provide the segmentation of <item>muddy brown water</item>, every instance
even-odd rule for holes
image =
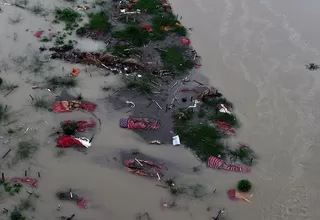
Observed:
[[[260,156],[260,160],[249,175],[245,174],[222,172],[206,169],[197,174],[190,172],[190,168],[200,164],[191,153],[181,147],[147,145],[138,135],[130,131],[118,128],[118,120],[125,115],[125,111],[115,111],[113,106],[103,100],[109,93],[102,93],[100,87],[104,85],[117,86],[122,82],[117,76],[104,77],[101,70],[91,67],[85,73],[84,66],[67,64],[59,61],[52,61],[45,63],[41,74],[64,74],[74,67],[80,67],[79,86],[70,92],[81,92],[86,99],[94,101],[99,105],[96,114],[103,122],[87,155],[68,148],[65,156],[57,158],[54,140],[47,135],[64,119],[90,119],[90,115],[82,113],[58,115],[34,110],[29,103],[29,94],[34,95],[44,94],[53,98],[56,95],[44,90],[32,90],[30,83],[41,81],[41,76],[30,72],[29,64],[16,64],[11,61],[13,57],[28,55],[32,57],[29,51],[37,51],[41,45],[32,34],[39,29],[55,32],[61,29],[62,25],[51,25],[52,15],[48,15],[46,20],[42,17],[9,5],[0,5],[1,43],[0,53],[1,63],[1,77],[19,84],[19,89],[1,100],[23,115],[14,126],[22,126],[22,134],[16,135],[21,139],[33,137],[43,145],[31,161],[21,163],[9,169],[5,165],[14,155],[9,155],[1,164],[1,170],[5,170],[7,176],[23,176],[25,168],[29,170],[29,176],[37,177],[37,172],[42,172],[38,190],[41,195],[36,204],[36,212],[27,213],[35,219],[55,219],[62,215],[76,214],[76,219],[134,219],[138,212],[148,212],[153,219],[208,219],[223,207],[227,209],[226,219],[264,219],[268,220],[289,219],[317,219],[320,214],[316,207],[319,201],[318,154],[318,140],[317,136],[319,115],[317,95],[319,95],[319,71],[310,72],[305,69],[307,62],[320,62],[316,27],[317,9],[318,2],[314,1],[305,2],[294,0],[289,4],[272,0],[259,1],[247,0],[236,1],[232,0],[210,1],[199,0],[173,1],[172,3],[176,13],[182,16],[184,25],[194,28],[191,34],[193,45],[202,58],[202,67],[200,72],[206,76],[211,84],[219,88],[226,97],[235,104],[237,114],[242,122],[243,126],[235,140],[249,143]],[[188,211],[161,210],[160,200],[171,200],[170,195],[162,188],[155,186],[155,182],[129,174],[112,157],[118,157],[121,151],[137,148],[144,153],[175,164],[176,175],[181,182],[204,184],[209,190],[218,189],[214,196],[200,200],[182,200],[181,204],[188,207]],[[254,185],[252,204],[230,201],[226,197],[226,191],[234,185],[239,178],[249,178]],[[60,189],[64,190],[71,188],[89,200],[88,210],[80,210],[74,203],[57,201],[55,194]],[[17,138],[6,136],[6,130],[1,127],[1,143],[10,139],[10,144],[1,144],[0,152],[4,153],[15,144]],[[1,194],[1,207],[10,208],[28,193],[23,192],[20,197],[9,197]],[[83,40],[77,46],[85,50],[96,50],[103,47],[103,43]],[[52,10],[56,5],[67,5],[61,1],[42,1],[45,7]],[[21,16],[21,21],[16,24],[11,24],[8,18]],[[206,209],[209,205],[213,208],[209,213]],[[61,211],[55,209],[61,203]],[[29,4],[37,3],[31,0]],[[66,72],[61,71],[63,66]]]

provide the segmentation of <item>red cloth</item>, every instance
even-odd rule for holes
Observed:
[[[87,201],[83,198],[82,198],[78,200],[77,203],[78,206],[85,209],[87,208]]]
[[[44,32],[43,30],[39,30],[41,31],[37,31],[34,35],[35,37],[40,38]]]
[[[35,188],[39,187],[38,186],[38,181],[34,179],[30,178],[22,178],[14,177],[16,178],[12,178],[11,177],[10,182],[15,182],[13,183],[19,182],[26,183],[34,187]]]
[[[78,127],[77,126],[77,131],[80,132],[84,132],[88,129],[86,128],[91,128],[96,126],[96,122],[92,120],[90,121],[76,121],[68,120],[64,122],[64,125],[67,125],[72,123],[76,123]]]
[[[148,32],[151,33],[153,30],[149,24],[143,24],[142,27],[144,29]]]
[[[190,45],[191,44],[191,40],[189,38],[185,37],[181,37],[180,40],[183,45]]]
[[[229,198],[232,199],[236,199],[236,190],[234,189],[230,189],[230,191],[229,189],[227,193]]]
[[[97,106],[98,105],[89,102],[83,101],[81,103],[81,109],[91,112],[95,111],[95,110]]]
[[[247,166],[236,165],[228,164],[223,160],[217,157],[211,156],[208,159],[207,167],[208,166],[210,168],[224,170],[238,172],[250,172],[250,168],[246,167]]]
[[[85,110],[91,112],[95,111],[97,105],[89,102],[81,101],[82,102],[76,101],[59,101],[54,104],[53,111],[56,113],[61,113],[70,112],[82,109],[83,110]],[[70,102],[78,102],[80,103],[80,107],[78,108],[71,108],[67,103]]]
[[[234,134],[236,133],[234,129],[226,122],[220,121],[216,121],[216,126],[221,130]]]
[[[149,118],[128,118],[128,129],[147,129],[151,130],[158,129],[160,126],[160,122],[157,120]]]
[[[58,140],[57,147],[62,148],[68,148],[74,146],[72,145],[77,145],[83,147],[84,147],[80,141],[75,138],[71,136],[60,136]]]

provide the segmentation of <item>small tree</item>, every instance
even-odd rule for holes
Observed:
[[[241,180],[238,182],[238,190],[242,192],[247,192],[251,190],[252,186],[251,182],[249,180],[245,179]]]

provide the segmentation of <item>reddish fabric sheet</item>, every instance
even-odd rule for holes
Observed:
[[[79,146],[84,147],[80,141],[75,138],[71,136],[60,136],[58,140],[57,147],[62,148],[67,148],[71,147],[75,145]]]
[[[151,130],[158,129],[160,126],[160,122],[157,120],[150,118],[128,118],[128,129],[140,129]]]
[[[59,101],[55,103],[53,107],[53,111],[56,113],[62,113],[76,111],[81,110],[85,110],[91,112],[95,111],[97,105],[89,102],[83,101],[71,100],[73,101]]]
[[[225,161],[217,157],[211,156],[210,156],[208,160],[208,164],[207,164],[209,168],[217,169],[222,170],[232,171],[237,172],[250,172],[250,168],[246,167],[247,166],[237,165],[227,164]]]
[[[237,132],[230,126],[232,125],[230,125],[226,122],[220,121],[216,121],[216,125],[218,128],[219,129],[232,134],[234,134]]]
[[[15,182],[13,183],[19,182],[28,184],[34,187],[35,188],[39,187],[38,186],[38,181],[34,179],[30,178],[22,178],[14,177],[16,178],[12,178],[11,177],[10,182]]]

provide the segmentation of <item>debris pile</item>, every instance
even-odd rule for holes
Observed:
[[[130,58],[125,59],[109,54],[82,52],[77,50],[73,50],[73,51],[65,53],[66,52],[61,51],[51,54],[51,59],[62,59],[68,62],[75,63],[80,63],[90,65],[95,65],[106,69],[118,74],[125,73],[131,73],[139,71],[145,71],[149,68],[151,68],[151,66],[145,63],[143,63],[136,59]]]
[[[125,159],[124,164],[128,172],[130,172],[130,173],[142,176],[151,177],[155,177],[159,179],[157,180],[161,180],[164,175],[162,172],[162,170],[167,170],[167,168],[165,166],[157,164],[156,162],[138,159],[136,158],[132,158],[127,160],[126,161]]]

